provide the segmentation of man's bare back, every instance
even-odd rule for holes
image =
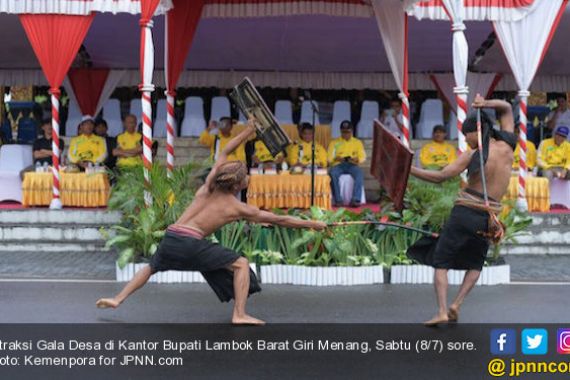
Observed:
[[[489,147],[489,155],[485,167],[485,173],[488,196],[497,200],[501,200],[507,191],[510,182],[512,165],[514,158],[513,150],[506,142],[502,141],[491,140]],[[483,194],[483,189],[480,172],[468,177],[468,187]]]

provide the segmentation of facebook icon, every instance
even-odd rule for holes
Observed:
[[[492,329],[490,336],[490,350],[492,354],[497,355],[514,355],[516,352],[516,333],[514,329]]]

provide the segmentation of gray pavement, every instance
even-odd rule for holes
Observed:
[[[20,281],[2,280],[0,284],[0,304],[2,308],[0,323],[24,323],[28,322],[61,323],[228,323],[232,304],[221,304],[206,284],[148,284],[136,293],[117,310],[99,310],[93,305],[100,296],[111,296],[121,289],[122,284],[113,282],[68,282]],[[273,323],[418,323],[432,316],[435,301],[432,287],[425,285],[388,285],[337,287],[311,287],[280,285],[265,285],[262,292],[251,297],[249,304],[249,313]],[[533,285],[478,286],[468,299],[462,311],[462,323],[568,323],[568,285]],[[452,295],[458,287],[450,288]]]

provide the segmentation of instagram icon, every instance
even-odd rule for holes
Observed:
[[[558,329],[557,334],[557,352],[560,354],[570,354],[570,329]]]

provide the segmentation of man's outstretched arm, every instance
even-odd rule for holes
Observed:
[[[435,171],[422,169],[412,166],[411,171],[411,175],[423,180],[434,183],[440,183],[444,181],[457,176],[465,170],[468,166],[474,151],[469,152],[465,152],[459,156],[457,160],[443,168],[441,171]]]
[[[319,221],[307,220],[285,215],[279,215],[266,211],[261,210],[255,207],[243,204],[240,213],[241,217],[246,220],[253,223],[267,223],[284,227],[293,228],[309,228],[317,230],[322,230],[328,227],[326,223]]]
[[[499,120],[501,128],[501,130],[508,132],[514,132],[514,119],[511,105],[507,102],[502,100],[493,99],[489,100],[484,99],[480,94],[477,94],[472,105],[473,108],[491,108],[495,109],[500,116]]]

